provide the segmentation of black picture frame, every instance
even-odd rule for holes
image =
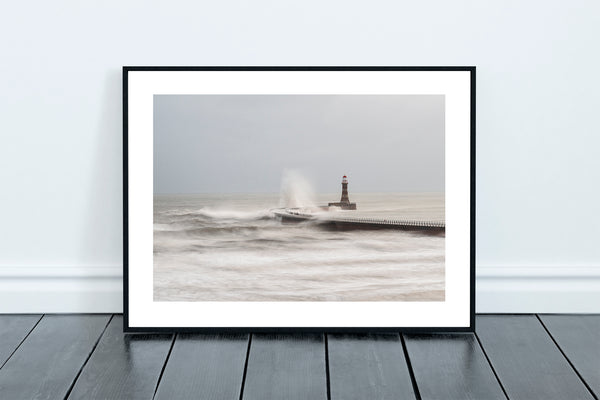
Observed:
[[[124,332],[129,333],[155,332],[160,333],[286,333],[314,332],[324,333],[344,333],[391,332],[418,333],[473,332],[475,328],[475,247],[476,227],[475,214],[476,198],[475,194],[476,176],[475,158],[476,154],[476,66],[471,66],[124,66],[122,70],[123,142],[123,267],[123,306]],[[468,72],[470,77],[470,186],[470,219],[469,224],[470,228],[469,305],[470,322],[468,326],[412,327],[337,327],[333,326],[305,327],[227,327],[130,326],[130,300],[129,247],[130,242],[129,209],[129,150],[129,74],[137,71],[459,71]]]

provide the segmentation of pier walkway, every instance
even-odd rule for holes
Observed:
[[[389,218],[380,216],[374,217],[369,217],[351,212],[313,211],[309,209],[293,208],[282,208],[272,210],[275,216],[279,218],[284,222],[314,221],[318,223],[329,224],[333,224],[341,228],[368,229],[394,229],[417,230],[426,230],[445,231],[445,221],[438,221],[407,219]]]

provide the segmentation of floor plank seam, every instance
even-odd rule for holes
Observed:
[[[416,400],[422,400],[414,372],[410,358],[405,341],[404,334],[400,333],[399,334],[403,351],[408,369]]]
[[[574,365],[562,349],[542,320],[538,314],[534,314],[557,348],[568,363],[581,381],[592,396],[596,400],[598,400],[598,398],[585,380],[581,375]]]
[[[492,371],[495,377],[507,400],[511,400],[507,393],[493,365],[492,364],[490,359],[477,333],[478,332],[473,332],[474,335]]]
[[[35,329],[45,315],[46,314],[42,314],[38,320],[29,331],[16,347],[10,354],[3,364],[1,366],[0,364],[0,368],[1,370],[11,358],[17,351],[29,336]]]
[[[245,386],[249,360],[251,346],[253,334],[251,332],[248,336],[248,342],[245,361],[244,366],[242,377],[242,380],[240,390],[239,400],[243,399],[244,390]]]
[[[101,333],[95,342],[91,350],[81,366],[78,371],[75,377],[69,387],[64,397],[64,400],[67,400],[75,386],[76,383],[88,362],[92,355],[96,349],[100,341],[114,317],[114,314],[112,314]]]
[[[160,372],[155,388],[152,398],[154,400],[155,397],[158,391],[159,386],[161,382],[162,378],[168,362],[175,343],[178,334],[173,334],[173,335],[170,347]]]
[[[331,400],[331,394],[330,375],[329,354],[328,338],[328,334],[324,333],[325,355],[326,378],[326,388],[327,400]]]

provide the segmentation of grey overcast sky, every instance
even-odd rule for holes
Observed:
[[[444,95],[154,95],[154,193],[280,192],[282,173],[287,169],[298,170],[311,182],[317,192],[338,193],[342,175],[347,174],[352,192],[415,192],[444,190],[445,100]]]

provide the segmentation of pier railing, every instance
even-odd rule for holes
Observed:
[[[438,229],[439,230],[445,229],[445,221],[431,220],[398,219],[382,217],[368,217],[341,215],[336,215],[336,213],[313,213],[300,209],[291,209],[281,209],[273,210],[274,214],[284,219],[288,218],[292,220],[314,220],[319,222],[354,225],[358,226],[362,225],[366,227],[371,226],[376,226],[394,228]]]
[[[325,219],[336,222],[342,222],[364,224],[375,224],[397,226],[431,227],[432,228],[445,228],[445,221],[412,220],[404,219],[371,218],[351,217],[340,217],[334,216],[330,218]]]

